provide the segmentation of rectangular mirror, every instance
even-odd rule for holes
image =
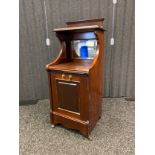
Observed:
[[[72,47],[74,54],[74,58],[90,59],[92,59],[96,56],[97,44],[97,40],[76,40],[72,41]]]

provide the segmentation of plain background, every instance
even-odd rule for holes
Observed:
[[[155,0],[140,1],[142,0],[136,0],[136,155],[155,155],[154,143],[155,145],[155,111],[154,113],[155,105],[154,91],[155,85],[155,48],[154,44],[155,40],[155,16],[155,10],[154,8],[155,4]],[[1,97],[0,120],[1,124],[0,133],[0,145],[1,143],[0,153],[7,155],[14,154],[19,155],[19,113],[18,109],[19,103],[19,22],[18,1],[2,1],[0,7],[0,16],[1,22],[0,27],[0,48],[1,48],[0,52],[1,56],[0,67],[1,74],[0,79],[0,91]]]

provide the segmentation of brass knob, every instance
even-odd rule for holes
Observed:
[[[69,75],[69,80],[71,80],[72,76],[73,75]]]
[[[62,74],[62,78],[64,79],[65,78],[65,74]]]

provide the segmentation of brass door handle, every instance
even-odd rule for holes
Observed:
[[[71,80],[72,76],[73,75],[69,75],[69,80]]]
[[[65,79],[65,74],[63,74],[61,75],[62,79]],[[73,75],[69,75],[68,78],[68,80],[71,80],[72,76]],[[66,78],[66,80],[67,80],[67,79]]]
[[[62,78],[64,79],[65,78],[65,74],[62,74]]]

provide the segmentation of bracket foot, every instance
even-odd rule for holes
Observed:
[[[88,136],[88,140],[91,141],[94,139],[90,136]]]

